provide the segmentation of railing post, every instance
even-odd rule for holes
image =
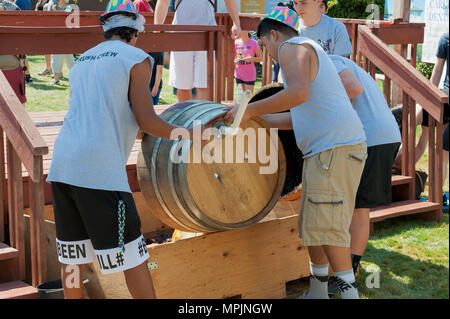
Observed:
[[[430,115],[428,118],[428,159],[429,189],[429,201],[436,202],[436,175],[435,164],[436,158],[435,154],[436,150],[435,139],[435,120]]]
[[[208,81],[207,85],[209,97],[208,99],[212,101],[213,99],[214,101],[214,32],[210,31],[208,33],[207,60],[207,77]]]
[[[385,75],[385,77],[383,85],[384,96],[386,100],[389,107],[392,107],[391,102],[391,79]]]
[[[409,130],[408,143],[409,141],[408,150],[408,154],[409,164],[408,162],[409,173],[408,175],[413,177],[410,186],[410,199],[415,199],[415,155],[416,121],[416,104],[414,100],[410,96],[408,99],[409,103],[403,107],[409,107],[409,116],[410,114],[409,123]]]
[[[442,189],[443,185],[443,124],[439,122],[437,123],[436,138],[436,190],[437,188],[436,195],[436,202],[440,203],[442,208],[443,202],[443,193]],[[443,216],[442,215],[442,210],[441,209],[436,219],[437,221],[441,221]]]
[[[4,133],[2,128],[0,126],[0,242],[5,242],[6,237],[5,234],[6,216],[5,211],[5,180],[6,182],[5,175],[5,155],[4,151],[5,147],[4,140]]]
[[[221,103],[223,99],[222,91],[222,87],[224,78],[224,74],[222,66],[223,66],[223,37],[222,32],[216,32],[215,35],[216,44],[215,45],[215,92],[216,90],[215,100],[217,103]]]
[[[234,42],[232,38],[229,33],[233,24],[231,17],[228,14],[225,20],[226,22],[226,41],[227,45],[226,54],[226,62],[227,60],[226,66],[227,82],[226,80],[227,86],[227,95],[226,99],[232,101],[230,100],[234,100],[234,63],[235,49]]]
[[[409,137],[409,125],[408,121],[409,117],[408,96],[406,93],[403,93],[403,97],[402,118],[402,170],[402,175],[407,176],[409,171],[408,165],[409,161],[408,157],[409,153],[408,151],[409,147],[409,141],[408,143]]]
[[[19,250],[18,267],[18,275],[20,280],[24,280],[26,278],[25,265],[25,245],[24,226],[23,203],[22,165],[20,160],[9,139],[7,142],[7,153],[8,175],[8,200],[10,223],[10,230],[11,246]]]
[[[32,285],[35,286],[46,281],[46,277],[47,273],[46,268],[46,255],[47,257],[46,248],[46,239],[44,205],[45,205],[44,196],[43,157],[41,156],[35,156],[34,160],[39,169],[39,179],[37,183],[30,179],[30,208],[31,212],[30,217],[30,239],[31,263]]]

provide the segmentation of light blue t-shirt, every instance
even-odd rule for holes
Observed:
[[[335,67],[329,58],[319,45],[310,39],[302,37],[294,37],[280,44],[279,52],[284,43],[290,43],[299,44],[308,43],[314,48],[318,57],[319,65],[317,74],[315,80],[310,83],[308,100],[302,104],[290,109],[291,117],[297,144],[299,148],[303,153],[305,158],[307,158],[324,151],[335,147],[347,145],[355,145],[364,142],[366,139],[362,123],[352,105]],[[289,86],[283,78],[285,88]],[[283,61],[280,61],[281,69]]]
[[[348,56],[352,54],[352,48],[349,36],[345,25],[339,21],[326,15],[322,15],[322,18],[320,22],[314,26],[308,27],[304,26],[301,21],[299,29],[301,37],[306,37],[311,39],[318,43],[328,55],[334,54],[335,55]]]
[[[351,101],[363,124],[367,140],[367,147],[373,146],[401,142],[401,137],[399,129],[395,119],[376,81],[364,70],[352,61],[346,58],[340,56],[332,55],[330,57],[339,73],[348,68],[361,84],[364,90],[362,94],[350,100]]]
[[[56,140],[50,169],[47,182],[59,182],[86,188],[114,191],[131,192],[126,171],[126,164],[136,139],[139,128],[128,97],[130,80],[130,74],[132,67],[148,58],[153,63],[152,58],[142,50],[127,44],[119,40],[110,40],[101,43],[83,54],[71,69],[69,77],[70,90],[69,109],[67,113],[61,130]]]

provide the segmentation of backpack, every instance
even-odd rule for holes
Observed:
[[[206,0],[214,7],[214,11],[217,12],[217,0]],[[175,12],[178,8],[182,1],[183,0],[179,0],[177,1],[175,0],[174,6],[174,10]]]

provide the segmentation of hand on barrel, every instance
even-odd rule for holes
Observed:
[[[202,140],[203,133],[206,129],[206,126],[202,124],[198,125],[194,125],[193,127],[187,129],[189,133],[190,138],[189,139],[194,142],[201,142]]]
[[[229,112],[224,115],[224,120],[231,125],[233,123],[237,113],[240,106],[238,103],[233,106],[223,108],[223,110],[229,110]],[[240,126],[244,125],[248,120],[252,117],[248,109],[247,109],[244,114],[241,121]]]

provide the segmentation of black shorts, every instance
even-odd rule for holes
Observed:
[[[392,192],[391,190],[392,184],[391,180],[392,176],[392,166],[400,145],[400,143],[392,143],[390,144],[386,144],[367,147],[368,155],[357,192],[355,204],[355,208],[373,208],[379,206],[392,204]]]
[[[444,125],[448,123],[449,123],[450,118],[450,114],[449,105],[447,102],[445,105],[444,103],[444,110],[443,123]],[[428,120],[429,118],[428,113],[424,108],[423,111],[423,117],[421,125],[427,127],[429,126]]]
[[[255,85],[255,81],[244,81],[237,78],[234,79],[236,79],[236,83],[239,84],[254,85]]]
[[[145,241],[140,231],[141,224],[132,193],[91,189],[79,187],[62,183],[51,182],[55,220],[57,253],[60,262],[64,264],[82,264],[91,263],[96,258],[103,274],[118,272],[133,268],[147,261],[149,257]],[[119,224],[123,224],[123,232],[119,232]],[[125,209],[119,210],[119,206]],[[119,223],[119,219],[125,222]],[[119,214],[121,210],[124,214]],[[124,206],[119,204],[123,202]]]

